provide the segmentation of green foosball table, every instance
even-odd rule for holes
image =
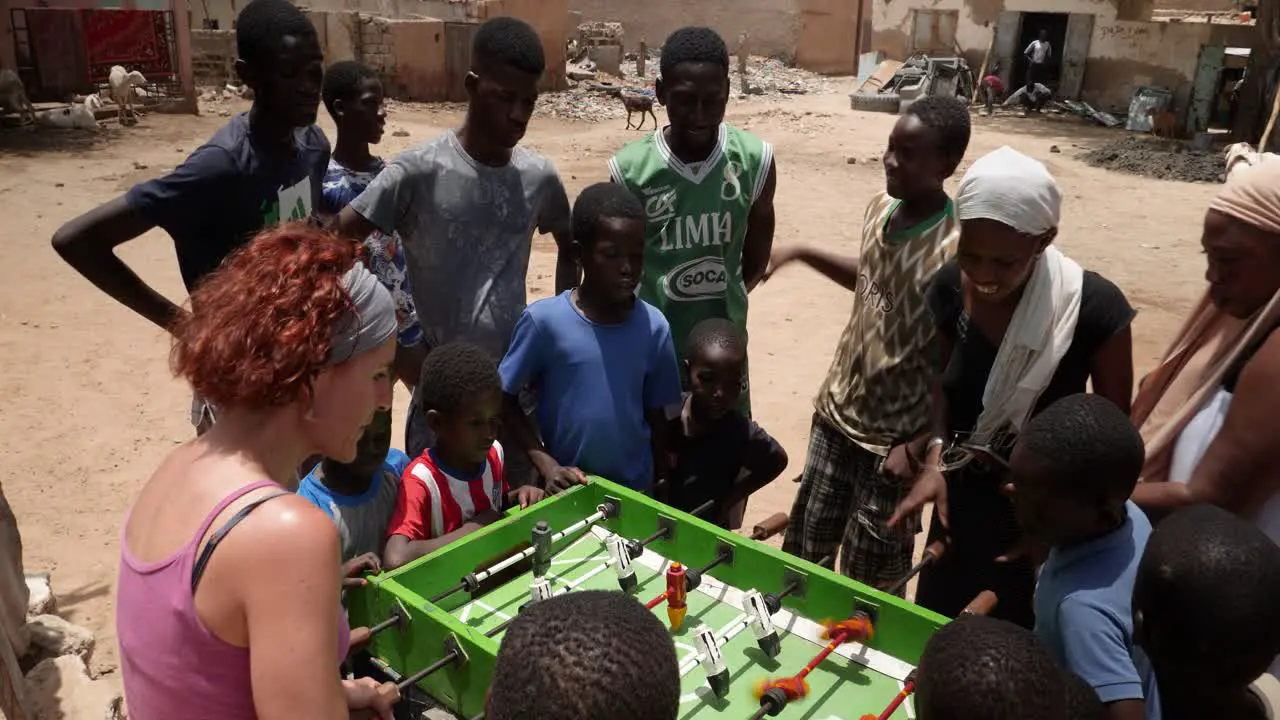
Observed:
[[[756,718],[775,715],[818,720],[856,720],[865,715],[886,719],[915,718],[909,695],[915,666],[927,640],[948,619],[756,541],[785,528],[785,515],[772,517],[748,538],[722,529],[626,488],[593,476],[590,482],[538,503],[397,570],[370,577],[368,586],[349,593],[350,624],[370,628],[367,653],[404,688],[415,687],[462,717],[471,718],[481,714],[503,632],[524,604],[561,593],[587,589],[622,590],[651,607],[671,630],[683,684],[679,718]],[[798,675],[807,682],[807,696],[789,698],[779,689],[759,688],[765,680]],[[849,641],[826,621],[871,622],[875,631],[863,642]],[[975,602],[994,603],[994,595]]]

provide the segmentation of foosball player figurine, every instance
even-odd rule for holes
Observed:
[[[629,594],[636,589],[638,582],[631,561],[633,557],[629,542],[620,536],[615,535],[609,539],[607,548],[610,560],[618,579],[619,585],[622,591]],[[643,553],[643,547],[637,544],[639,551]]]
[[[666,573],[667,587],[667,612],[670,626],[673,631],[678,631],[681,627],[687,611],[687,601],[686,572],[684,566],[677,562],[673,562],[668,568]]]
[[[532,531],[531,544],[533,548],[532,565],[533,579],[530,586],[531,601],[540,601],[550,598],[552,593],[550,583],[545,576],[549,570],[551,562],[551,531],[549,525],[544,521],[538,521]]]
[[[770,611],[764,599],[758,591],[752,589],[743,594],[743,611],[748,616],[751,628],[755,637],[757,644],[767,657],[774,658],[780,653],[780,640],[772,621]]]
[[[822,635],[823,639],[830,639],[829,643],[803,668],[793,677],[761,680],[755,687],[755,696],[761,708],[752,716],[752,720],[778,715],[790,701],[804,699],[810,690],[806,677],[840,645],[850,641],[864,642],[873,636],[874,630],[870,614],[859,610],[849,619],[833,623],[826,623]]]
[[[700,625],[696,631],[696,646],[700,662],[706,674],[708,683],[717,698],[723,698],[727,696],[730,684],[730,675],[725,664],[713,631],[705,625]]]

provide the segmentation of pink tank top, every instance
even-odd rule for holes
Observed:
[[[194,720],[251,720],[256,717],[253,701],[248,648],[236,647],[214,636],[199,620],[194,604],[192,574],[197,561],[196,552],[213,521],[230,504],[254,490],[278,486],[269,481],[260,481],[237,490],[212,509],[190,541],[169,558],[155,562],[139,562],[129,552],[121,528],[121,564],[117,588],[117,629],[124,687],[129,715],[137,720],[166,720],[173,717]],[[339,658],[345,658],[349,648],[350,630],[344,613],[338,627]],[[234,521],[221,528],[229,531]]]

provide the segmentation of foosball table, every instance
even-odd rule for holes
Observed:
[[[564,593],[590,589],[624,591],[652,609],[669,626],[681,677],[680,718],[727,717],[752,720],[780,715],[819,720],[915,719],[910,699],[916,663],[928,639],[947,618],[841,576],[819,564],[808,563],[759,542],[785,529],[786,514],[769,517],[746,538],[698,519],[710,504],[686,514],[622,486],[592,476],[589,482],[529,507],[399,569],[368,578],[368,586],[350,591],[348,602],[351,623],[374,664],[402,690],[416,688],[464,718],[480,718],[503,633],[525,605]],[[942,547],[933,545],[895,590],[941,553]],[[993,594],[983,593],[970,608],[984,613],[996,602]]]

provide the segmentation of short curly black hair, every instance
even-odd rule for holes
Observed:
[[[235,30],[238,58],[252,65],[272,62],[282,37],[286,35],[299,36],[316,35],[316,30],[305,14],[295,5],[287,0],[251,0],[240,12],[237,17]]]
[[[367,79],[378,79],[376,71],[360,62],[353,60],[335,62],[325,70],[322,89],[322,97],[325,108],[336,121],[334,106],[335,101],[340,100],[349,101],[358,96],[360,85]]]
[[[687,62],[707,62],[723,66],[727,79],[729,68],[729,53],[723,38],[713,29],[706,27],[684,27],[673,32],[666,40],[661,50],[660,63],[660,72],[663,77],[671,77],[679,64]]]
[[[686,344],[687,354],[690,359],[696,357],[701,350],[713,346],[717,346],[725,350],[742,355],[745,359],[747,348],[747,332],[737,324],[723,318],[708,318],[697,323],[691,331]]]
[[[456,341],[436,347],[429,352],[421,370],[419,394],[423,411],[434,410],[445,415],[450,415],[486,393],[501,392],[501,383],[496,362],[486,351],[471,343]]]
[[[612,218],[634,220],[644,220],[644,210],[640,200],[624,186],[616,183],[608,182],[599,182],[586,187],[576,198],[572,211],[573,239],[584,247],[592,247],[597,237],[601,218]]]
[[[1150,658],[1164,692],[1166,676],[1172,686],[1193,678],[1204,687],[1226,690],[1243,687],[1264,672],[1280,651],[1280,549],[1254,524],[1214,505],[1199,505],[1179,510],[1162,521],[1150,536],[1134,581],[1133,611],[1140,620],[1134,638]]]
[[[1056,401],[1033,417],[1023,429],[1017,440],[1018,452],[1028,452],[1035,460],[1039,478],[1049,485],[1055,495],[1073,497],[1100,508],[1124,502],[1132,493],[1143,468],[1145,455],[1143,439],[1126,414],[1110,401],[1096,394],[1077,393]]]
[[[1066,687],[1062,671],[1031,631],[1006,621],[975,615],[963,615],[939,629],[929,640],[920,659],[915,694],[918,720],[1065,720]]]
[[[546,64],[544,49],[536,32],[527,22],[511,17],[502,16],[490,19],[481,25],[474,36],[472,48],[472,70],[504,66],[532,75],[540,75],[544,72]]]
[[[681,689],[675,649],[669,634],[657,617],[632,597],[619,591],[574,591],[529,605],[522,610],[503,637],[494,667],[485,714],[487,720],[676,720]]]
[[[955,97],[940,95],[928,95],[917,100],[909,105],[903,115],[916,117],[927,127],[933,130],[937,137],[940,151],[946,159],[958,165],[967,150],[971,134],[971,123],[969,111],[964,102]]]

